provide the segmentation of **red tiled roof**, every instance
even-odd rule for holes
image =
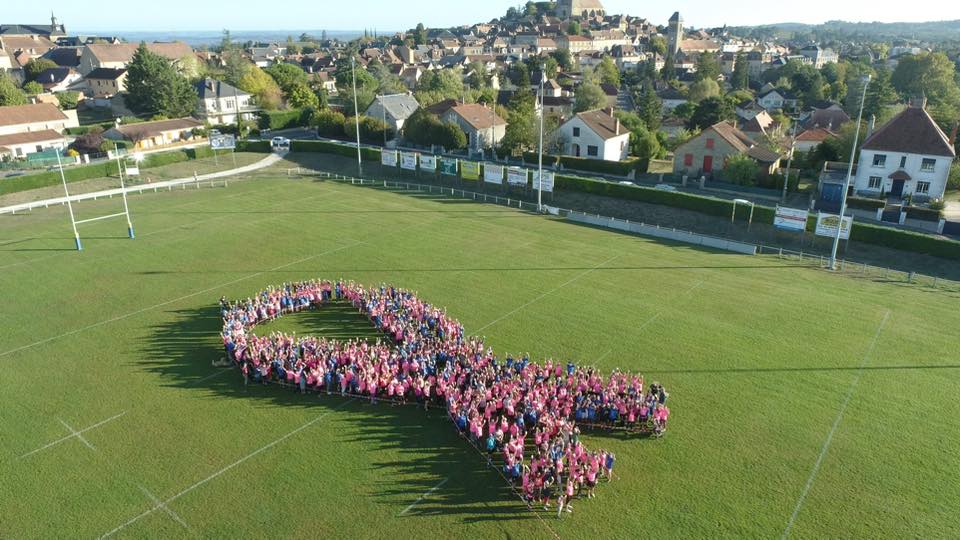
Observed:
[[[956,152],[952,143],[947,136],[930,116],[925,109],[918,107],[909,107],[871,135],[863,144],[862,149],[869,150],[940,156],[956,157]]]

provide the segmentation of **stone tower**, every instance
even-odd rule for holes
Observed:
[[[668,49],[667,54],[671,56],[676,56],[680,49],[680,45],[683,38],[683,20],[679,12],[675,12],[669,20],[668,41]]]
[[[560,20],[582,19],[605,16],[605,10],[602,4],[599,0],[558,0],[556,7],[556,15]]]

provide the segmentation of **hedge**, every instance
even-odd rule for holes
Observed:
[[[564,168],[581,171],[616,176],[627,176],[633,171],[640,173],[646,173],[649,168],[649,161],[634,157],[624,161],[615,161],[597,160],[567,156],[560,156],[544,155],[544,164],[554,166],[559,162]],[[524,152],[524,159],[525,163],[538,163],[538,154],[533,152]]]
[[[291,141],[291,152],[305,152],[324,153],[350,157],[356,157],[356,147],[324,141]],[[375,161],[379,162],[381,159],[381,153],[379,149],[361,147],[361,153],[362,159],[366,161]]]
[[[241,152],[268,153],[272,151],[269,141],[254,141],[238,140],[236,151]]]
[[[928,235],[886,227],[859,223],[855,223],[851,235],[852,240],[881,246],[953,260],[960,260],[960,242],[951,240],[944,240]]]
[[[309,125],[310,118],[313,113],[313,109],[293,109],[281,111],[265,111],[260,113],[258,124],[260,129],[264,129],[279,130],[305,126]]]
[[[0,181],[0,195],[24,191],[59,184],[61,180],[59,169],[20,177],[7,178]],[[118,173],[116,161],[110,160],[105,162],[79,167],[64,168],[64,175],[68,183],[73,182],[116,175]]]
[[[879,199],[852,197],[848,197],[847,203],[850,208],[869,211],[875,211],[881,208],[885,208],[886,204],[884,200]]]
[[[907,218],[924,221],[937,222],[942,218],[942,211],[927,208],[913,207],[906,207]]]

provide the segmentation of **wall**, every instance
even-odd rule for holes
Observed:
[[[570,221],[604,227],[647,236],[737,253],[749,255],[756,255],[757,249],[755,245],[738,242],[681,231],[619,220],[574,212],[570,212],[566,217]]]
[[[883,191],[888,194],[892,190],[894,181],[888,178],[893,173],[900,170],[900,162],[902,157],[907,156],[907,162],[903,170],[913,179],[905,182],[903,195],[914,194],[918,180],[931,182],[928,197],[938,199],[943,197],[952,161],[949,157],[898,153],[882,151],[862,150],[854,186],[856,192],[866,195],[879,196],[882,190],[870,190],[869,185],[869,177],[878,175],[882,180]],[[922,172],[921,168],[923,159],[935,159],[937,163],[933,172]],[[886,155],[886,161],[884,167],[873,167],[873,160],[876,155]]]
[[[565,155],[588,159],[612,161],[620,161],[627,158],[629,147],[629,132],[624,129],[625,133],[620,137],[605,141],[589,128],[580,118],[575,116],[560,127],[561,138],[565,141],[564,148]],[[598,146],[598,156],[589,156],[588,151],[588,146]],[[575,143],[581,147],[579,157],[574,150]],[[580,137],[574,137],[574,128],[580,128]],[[621,146],[626,140],[626,147]]]
[[[726,159],[731,155],[739,153],[724,139],[710,128],[697,137],[680,146],[675,152],[674,163],[674,173],[688,176],[692,178],[698,178],[703,174],[703,161],[705,156],[713,156],[712,173],[722,171]],[[688,167],[684,164],[686,154],[693,154],[693,163]],[[711,137],[714,141],[714,149],[708,149],[706,141]],[[712,174],[706,174],[709,179]]]

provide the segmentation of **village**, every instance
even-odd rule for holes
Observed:
[[[304,34],[280,43],[235,43],[227,30],[218,45],[196,49],[182,42],[130,43],[111,36],[76,36],[52,14],[50,24],[0,24],[0,144],[4,175],[50,165],[58,154],[69,164],[81,164],[129,150],[153,151],[202,143],[212,131],[251,140],[278,134],[434,152],[493,162],[531,162],[542,149],[546,166],[615,181],[657,184],[666,189],[705,189],[732,198],[747,195],[808,205],[810,210],[837,212],[849,174],[848,206],[862,218],[937,233],[950,232],[951,190],[960,187],[960,172],[954,162],[960,104],[954,59],[924,43],[821,43],[739,36],[724,28],[689,28],[679,11],[665,22],[607,13],[599,0],[567,0],[556,3],[530,2],[488,22],[453,28],[417,28],[385,36],[370,30],[351,43]]]

